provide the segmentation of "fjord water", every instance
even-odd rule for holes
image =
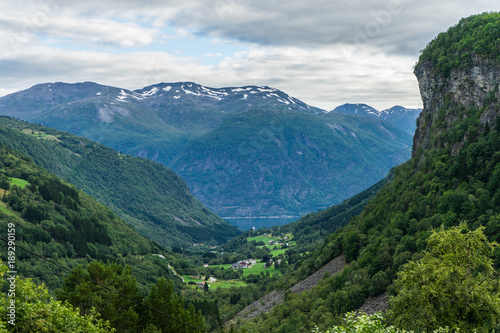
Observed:
[[[270,227],[280,225],[284,225],[295,221],[299,219],[299,217],[277,217],[275,218],[223,218],[230,224],[235,226],[244,231],[250,230],[251,228],[255,227],[256,230],[263,227],[269,228]]]

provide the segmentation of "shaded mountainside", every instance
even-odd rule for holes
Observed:
[[[407,160],[410,155],[411,135],[379,120],[331,113],[311,106],[277,89],[258,86],[219,88],[205,87],[192,82],[161,83],[133,91],[86,82],[77,84],[55,83],[40,84],[26,90],[0,98],[0,113],[84,136],[123,152],[156,161],[170,167],[187,181],[192,192],[202,203],[220,215],[230,217],[300,215],[340,202],[383,178],[390,168]]]
[[[85,265],[95,260],[112,261],[131,265],[138,280],[141,289],[146,287],[161,276],[171,276],[167,261],[152,255],[161,254],[173,264],[173,257],[161,247],[141,236],[110,210],[75,187],[67,183],[33,163],[31,158],[20,154],[0,142],[0,192],[2,196],[0,203],[0,232],[5,236],[14,229],[16,247],[15,252],[15,268],[21,276],[32,278],[38,283],[43,282],[52,290],[62,286],[62,282],[67,272],[22,250],[19,245],[56,262],[60,265],[71,269],[79,265]],[[2,262],[7,262],[7,251],[1,251]]]
[[[279,331],[310,332],[316,324],[323,331],[341,322],[342,313],[360,308],[367,298],[383,295],[378,301],[386,299],[385,293],[393,294],[398,291],[391,285],[398,271],[410,260],[419,260],[427,245],[427,240],[433,229],[454,227],[465,221],[471,230],[483,225],[490,241],[500,241],[500,93],[497,72],[500,62],[498,51],[500,44],[500,13],[487,13],[464,19],[431,42],[423,52],[415,69],[424,103],[424,109],[419,117],[413,157],[410,161],[394,169],[393,178],[376,195],[359,216],[354,217],[348,224],[327,237],[322,245],[290,275],[284,277],[276,285],[277,290],[284,290],[304,279],[334,258],[343,254],[348,264],[341,273],[321,279],[316,287],[299,295],[293,295],[264,316],[242,323],[248,332]],[[496,266],[500,265],[500,252],[496,251],[493,259]],[[460,52],[445,54],[450,50],[460,50]],[[489,46],[486,50],[481,49],[481,45]],[[376,304],[382,308],[385,304]]]
[[[283,233],[292,233],[297,244],[305,245],[308,244],[312,250],[316,247],[321,245],[325,235],[333,233],[338,229],[348,224],[351,219],[361,213],[365,207],[375,196],[378,191],[382,188],[394,177],[391,171],[388,176],[367,189],[357,194],[337,205],[332,206],[314,213],[307,214],[296,221],[279,227],[279,231]]]
[[[28,123],[3,116],[0,120],[0,141],[29,156],[39,165],[77,186],[112,209],[143,235],[163,246],[185,246],[195,243],[221,244],[241,232],[221,219],[206,208],[190,194],[185,182],[169,169],[151,161],[119,153],[102,145],[66,132]]]
[[[172,167],[188,184],[194,195],[221,216],[266,216],[301,215],[327,207],[333,203],[337,203],[362,191],[384,177],[392,167],[406,161],[410,144],[409,135],[385,122],[367,118],[331,113],[320,115],[314,115],[278,110],[250,110],[230,117],[214,130],[191,141],[173,163]]]

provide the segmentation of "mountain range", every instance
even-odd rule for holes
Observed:
[[[393,117],[417,117],[414,111],[401,108],[396,112],[380,112],[386,116],[379,119],[341,114],[339,108],[330,112],[311,106],[277,89],[265,86],[252,86],[225,88],[210,88],[191,82],[161,83],[133,91],[88,82],[74,84],[60,83],[39,84],[29,89],[0,98],[0,114],[44,125],[86,137],[122,152],[159,162],[171,168],[185,180],[194,196],[217,214],[224,217],[297,216],[338,203],[370,186],[384,177],[391,168],[407,160],[411,150],[411,134],[398,127],[402,121],[388,122]]]
[[[167,248],[174,246],[185,247],[194,243],[201,243],[214,245],[221,244],[241,232],[202,205],[189,191],[186,183],[171,170],[158,163],[121,153],[85,138],[43,126],[5,117],[0,117],[0,142],[30,157],[35,163],[80,188],[103,204],[109,207],[144,236]]]

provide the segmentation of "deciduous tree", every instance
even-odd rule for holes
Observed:
[[[500,308],[499,279],[493,267],[491,256],[498,244],[489,242],[483,232],[484,226],[471,232],[463,222],[460,226],[434,233],[429,237],[427,249],[422,259],[408,263],[399,274],[395,284],[397,291],[397,296],[391,298],[389,316],[395,325],[400,328],[418,331],[431,331],[440,327],[448,327],[452,329],[488,331],[495,327],[500,321]]]

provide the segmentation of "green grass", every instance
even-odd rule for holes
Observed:
[[[285,252],[288,248],[284,248],[286,249],[276,249],[271,251],[270,254],[275,257],[276,257],[281,254],[284,254]]]
[[[243,269],[243,276],[247,276],[251,274],[261,275],[260,274],[260,272],[264,272],[264,273],[268,272],[272,276],[276,274],[282,275],[280,271],[275,269],[274,266],[272,266],[268,268],[264,268],[264,263],[256,263],[253,267],[249,268]]]
[[[253,267],[240,269],[243,271],[243,276],[247,276],[251,274],[255,274],[259,276],[260,272],[268,272],[272,277],[275,273],[276,274],[282,275],[280,271],[275,269],[274,266],[273,266],[269,268],[264,268],[264,263],[256,263]],[[222,265],[212,265],[209,267],[214,268],[220,268],[229,269],[231,266],[231,264],[226,264]],[[192,281],[199,282],[203,281],[204,280],[199,280],[191,279]],[[184,277],[186,282],[191,281],[187,279],[186,280],[186,276],[182,276]],[[275,250],[278,251],[283,251],[281,250]]]
[[[16,185],[22,188],[26,187],[24,186],[31,184],[27,181],[22,179],[16,178],[11,178],[11,185]]]
[[[185,282],[187,283],[188,282],[194,282],[198,283],[206,280],[202,279],[192,278],[191,276],[187,275],[182,275],[182,278],[183,276]]]
[[[0,211],[1,211],[9,215],[13,216],[15,215],[13,211],[10,210],[2,205],[0,205]]]
[[[231,280],[227,281],[219,280],[217,282],[213,283],[209,283],[210,289],[224,288],[239,287],[244,287],[248,285],[245,282],[237,280]]]
[[[258,242],[262,241],[267,244],[269,244],[269,241],[277,241],[278,239],[278,238],[270,236],[257,236],[253,237],[249,237],[247,238],[247,242],[251,242],[254,241],[258,243]]]
[[[218,280],[214,282],[210,281],[208,281],[208,282],[211,289],[223,288],[240,287],[248,286],[245,282],[237,280]],[[205,281],[204,279],[199,279],[193,278],[188,275],[182,275],[183,278],[186,283],[190,282],[194,282],[197,283]],[[188,285],[189,287],[194,289],[198,287],[197,285]],[[221,266],[223,265],[218,265]]]
[[[36,131],[28,129],[23,129],[22,132],[26,134],[31,135],[39,139],[51,140],[54,141],[59,141],[59,139],[55,136],[50,134],[46,134],[45,132],[40,131]]]
[[[228,269],[233,265],[231,264],[222,264],[220,265],[210,265],[211,269],[212,267],[215,268],[221,268]]]

